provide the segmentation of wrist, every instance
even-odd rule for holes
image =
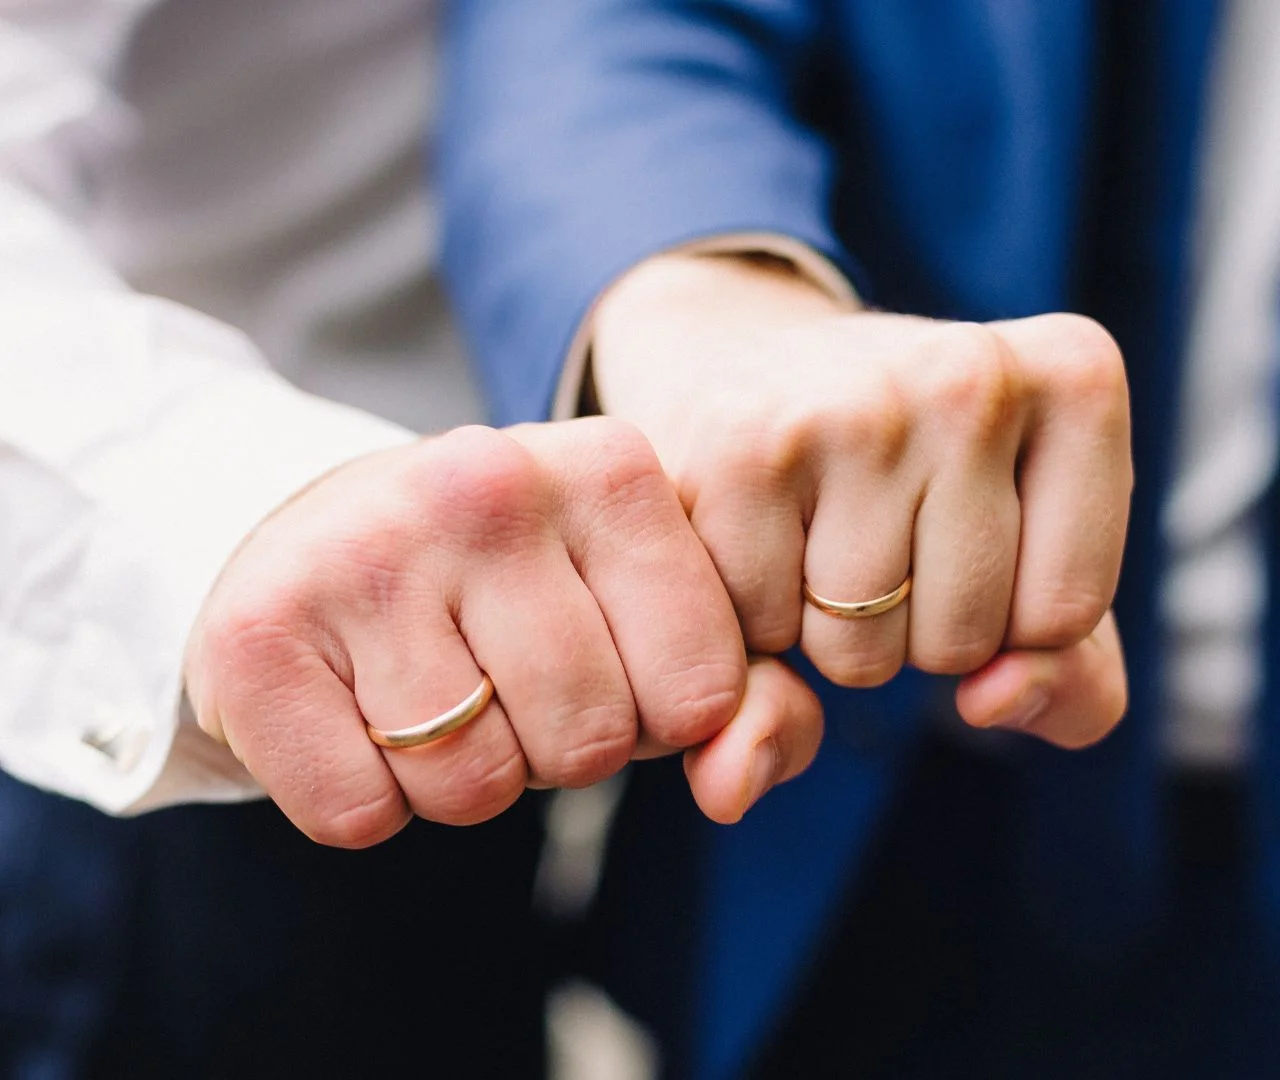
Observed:
[[[693,310],[704,314],[735,309],[759,315],[808,316],[846,313],[861,306],[855,297],[835,294],[793,261],[767,252],[699,253],[674,252],[652,257],[632,268],[603,294],[596,312],[595,327],[597,341],[619,330],[626,330],[637,320],[647,321],[670,312]]]
[[[658,406],[658,415],[681,414],[688,403],[670,397],[676,385],[726,388],[736,376],[722,365],[724,356],[742,351],[730,343],[737,340],[754,352],[761,338],[789,325],[838,318],[861,308],[851,292],[837,297],[788,259],[753,251],[749,253],[669,253],[645,260],[617,281],[601,298],[593,319],[589,373],[586,381],[599,411],[633,420],[654,435],[647,422],[656,422],[650,406]]]

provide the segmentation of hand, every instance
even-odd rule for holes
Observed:
[[[812,759],[821,735],[821,710],[807,686],[775,660],[749,667],[732,605],[646,441],[623,422],[601,419],[500,431],[472,428],[360,459],[326,476],[279,509],[245,540],[209,595],[191,637],[184,674],[202,729],[223,739],[298,827],[321,842],[354,848],[375,843],[398,831],[413,814],[454,825],[481,821],[503,811],[529,785],[581,786],[613,774],[635,755],[706,744],[690,777],[696,798],[716,820],[735,821],[764,788],[799,772]],[[495,699],[477,719],[439,742],[407,750],[381,749],[368,739],[364,722],[389,731],[421,723],[463,700],[480,682],[483,669],[496,685]]]
[[[606,293],[596,312],[593,361],[597,392],[604,411],[632,421],[650,438],[733,599],[749,649],[773,654],[798,643],[826,676],[849,687],[880,685],[907,663],[928,672],[964,676],[957,703],[970,724],[1018,727],[1068,747],[1088,744],[1112,729],[1127,705],[1124,665],[1109,608],[1118,580],[1131,484],[1127,387],[1121,356],[1107,332],[1081,316],[1053,315],[980,326],[845,309],[787,267],[755,259],[671,255],[641,264]],[[915,585],[907,603],[873,618],[843,621],[802,602],[802,579],[820,596],[845,601],[874,599],[893,590],[910,572]]]

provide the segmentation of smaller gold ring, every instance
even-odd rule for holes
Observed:
[[[394,731],[387,731],[376,728],[366,722],[367,735],[378,746],[395,749],[405,749],[425,745],[436,741],[460,729],[482,713],[493,697],[495,687],[488,675],[484,673],[480,685],[464,700],[446,712],[418,725]]]
[[[882,596],[871,600],[858,602],[842,602],[826,599],[813,592],[807,581],[803,582],[803,594],[806,601],[823,613],[839,618],[853,620],[873,617],[889,611],[898,606],[909,596],[912,586],[912,576],[909,572],[902,583],[892,591]]]

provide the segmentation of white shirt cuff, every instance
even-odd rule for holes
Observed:
[[[414,434],[362,412],[303,394],[264,368],[246,338],[218,323],[165,301],[108,292],[74,297],[75,319],[68,319],[66,297],[33,295],[0,306],[0,348],[49,358],[50,366],[15,364],[0,407],[0,503],[13,499],[15,527],[0,533],[0,564],[18,570],[0,588],[0,765],[18,777],[121,814],[179,801],[218,801],[255,796],[260,791],[228,751],[199,732],[188,709],[181,719],[183,653],[191,627],[209,589],[237,544],[257,523],[296,491],[339,464],[374,451],[413,441]]]

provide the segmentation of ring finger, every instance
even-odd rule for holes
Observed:
[[[840,685],[866,687],[880,685],[894,676],[906,660],[911,601],[898,595],[886,610],[864,617],[842,617],[836,610],[826,610],[823,599],[839,605],[856,604],[888,596],[904,585],[911,570],[913,505],[902,498],[900,477],[870,473],[848,463],[823,475],[804,553],[804,582],[811,594],[803,608],[801,646],[822,674]]]

